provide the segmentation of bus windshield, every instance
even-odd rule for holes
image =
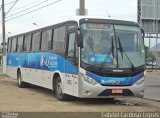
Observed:
[[[110,24],[106,24],[88,23],[85,23],[81,24],[81,31],[83,35],[83,47],[81,50],[81,60],[82,62],[93,66],[97,66],[103,68],[128,68],[137,67],[141,66],[145,64],[145,55],[143,42],[141,32],[139,27],[135,26],[118,25]]]

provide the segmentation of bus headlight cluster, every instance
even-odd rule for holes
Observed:
[[[144,77],[140,79],[134,84],[138,85],[142,84],[145,80],[145,77]]]
[[[88,77],[83,74],[80,74],[81,78],[83,78],[84,81],[92,85],[97,85],[98,83],[94,80],[93,79]]]
[[[142,84],[145,80],[146,76],[146,71],[144,71],[144,77],[138,80],[135,84],[138,85]]]
[[[95,85],[98,83],[94,80],[88,77],[84,77],[83,79],[85,79],[83,80],[90,84]]]

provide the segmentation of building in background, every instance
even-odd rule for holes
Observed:
[[[152,37],[155,36],[156,30],[156,20],[158,20],[158,27],[160,27],[160,0],[138,0],[138,11],[137,18],[139,19],[137,19],[139,23],[144,30],[146,34],[148,33],[152,34]],[[160,33],[160,28],[158,28],[158,32]]]
[[[137,20],[140,25],[144,31],[145,33],[145,39],[149,39],[149,50],[152,51],[155,56],[156,56],[157,53],[157,61],[160,62],[160,44],[157,44],[156,43],[156,35],[158,29],[158,36],[157,43],[159,39],[160,41],[160,0],[138,0],[137,5],[138,3],[137,8]],[[156,45],[154,46],[151,48],[151,42],[155,42]],[[156,21],[158,25],[158,28],[156,28]],[[157,45],[157,49],[156,46]]]

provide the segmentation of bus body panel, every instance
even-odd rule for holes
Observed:
[[[108,89],[111,90],[116,88],[117,89],[126,89],[130,90],[133,94],[134,96],[139,97],[143,97],[144,91],[144,87],[145,83],[144,83],[140,85],[139,86],[135,84],[135,82],[144,77],[144,73],[142,73],[134,77],[120,78],[116,78],[102,77],[94,74],[90,72],[83,71],[82,70],[84,69],[79,69],[79,71],[84,73],[85,72],[85,75],[93,79],[99,83],[96,85],[91,85],[87,83],[79,76],[78,71],[73,65],[70,61],[64,59],[64,57],[51,53],[47,53],[43,52],[45,53],[33,53],[13,54],[8,54],[7,57],[7,73],[14,78],[17,78],[17,69],[20,68],[22,76],[24,82],[30,83],[35,85],[50,89],[52,90],[53,88],[53,80],[54,73],[59,73],[61,77],[63,84],[63,91],[64,93],[78,97],[85,98],[96,98],[115,97],[119,97],[122,95],[112,95],[106,95],[100,96],[99,94]],[[102,86],[101,84],[107,83],[118,84],[120,85],[123,84],[131,84],[128,86]],[[87,91],[88,93],[85,92]]]
[[[8,75],[14,79],[18,78],[17,77],[17,67],[11,66],[7,66],[6,68],[7,72],[7,76]]]
[[[61,77],[63,84],[63,89],[64,93],[71,95],[75,95],[78,96],[77,92],[78,90],[78,71],[73,65],[70,61],[63,59],[65,58],[56,54],[51,53],[47,53],[43,52],[45,53],[32,53],[14,54],[8,54],[7,57],[7,74],[11,76],[16,79],[17,77],[17,69],[20,68],[22,77],[24,82],[30,83],[36,85],[51,89],[53,89],[53,80],[52,80],[55,73],[58,73]]]

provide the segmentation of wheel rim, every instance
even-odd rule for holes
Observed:
[[[60,81],[57,85],[57,93],[59,96],[62,95],[62,83]]]

